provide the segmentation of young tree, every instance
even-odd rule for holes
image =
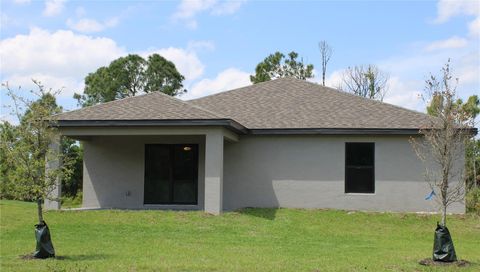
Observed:
[[[274,79],[285,77],[293,77],[305,80],[313,77],[313,70],[314,66],[311,64],[304,64],[303,60],[297,61],[298,53],[293,51],[288,54],[288,58],[285,58],[285,55],[279,52],[274,52],[276,53],[270,55],[257,65],[255,69],[255,75],[251,75],[250,78],[251,82],[255,84],[258,83],[268,81]]]
[[[322,82],[323,86],[325,86],[325,82],[327,67],[329,61],[333,53],[333,50],[331,46],[325,41],[321,41],[319,44],[319,48],[321,56],[322,72]]]
[[[378,100],[382,101],[388,89],[387,83],[388,83],[389,76],[374,65],[370,65],[366,66],[360,65],[361,66],[348,67],[346,71],[343,74],[342,82],[339,88],[344,91],[348,92],[364,97]]]
[[[182,84],[184,77],[177,70],[174,64],[157,54],[150,55],[147,60],[138,55],[132,54],[119,58],[111,62],[109,66],[105,67],[101,67],[94,72],[89,74],[85,79],[85,88],[83,94],[75,94],[74,97],[82,107],[111,101],[122,98],[134,96],[138,94],[159,91],[172,96],[175,96],[186,92]]]
[[[11,193],[22,199],[28,199],[36,201],[38,214],[38,222],[43,223],[43,213],[42,204],[44,200],[48,198],[53,190],[57,185],[57,180],[63,175],[70,175],[68,160],[63,163],[63,168],[53,169],[46,170],[46,163],[54,161],[58,161],[62,159],[62,153],[51,148],[51,144],[59,144],[58,136],[52,119],[52,115],[61,112],[55,102],[55,96],[58,92],[51,92],[51,90],[46,90],[40,82],[34,81],[39,90],[30,92],[39,99],[37,100],[31,100],[21,96],[9,87],[7,83],[2,85],[13,102],[12,111],[18,119],[19,125],[15,127],[15,136],[2,139],[1,144],[2,153],[7,163],[15,166],[14,170],[9,172],[8,177],[12,184],[10,193]]]
[[[458,105],[456,95],[456,86],[458,79],[452,84],[453,79],[450,69],[450,62],[447,63],[442,70],[442,75],[440,79],[432,75],[426,82],[426,94],[423,99],[431,101],[428,112],[435,117],[431,119],[430,123],[419,131],[423,137],[420,139],[412,139],[412,144],[417,155],[424,163],[426,168],[425,176],[432,190],[435,194],[435,199],[440,208],[442,213],[441,226],[446,227],[447,217],[447,209],[451,204],[464,200],[465,193],[464,172],[465,145],[472,136],[473,131],[471,126],[472,114],[462,107]]]
[[[11,172],[17,167],[13,164],[6,155],[6,153],[4,150],[4,145],[0,144],[0,198],[5,199],[15,199],[15,195],[11,191],[12,182],[9,177]],[[6,143],[13,142],[17,137],[16,126],[12,125],[9,122],[5,121],[2,123],[0,123],[0,141]]]
[[[466,152],[466,186],[467,190],[472,187],[476,187],[477,171],[476,167],[477,163],[476,161],[480,160],[477,148],[477,140],[471,139],[467,141],[465,146]],[[476,127],[476,122],[475,121],[476,117],[480,112],[480,102],[477,95],[471,95],[467,100],[465,104],[461,98],[456,99],[452,106],[462,111],[469,117],[470,125],[472,127]],[[441,107],[440,106],[443,102],[444,98],[442,96],[437,94],[433,94],[427,107],[427,114],[434,116],[438,116],[438,112]]]
[[[55,96],[58,92],[47,90],[39,82],[33,81],[38,87],[38,91],[31,91],[32,95],[36,96],[39,100],[31,100],[22,96],[10,88],[7,83],[2,85],[13,102],[12,112],[18,117],[19,124],[11,136],[2,138],[0,142],[0,150],[4,161],[9,165],[15,166],[7,172],[9,193],[19,198],[32,200],[37,203],[37,214],[38,218],[37,231],[37,251],[34,257],[54,257],[53,247],[50,241],[50,235],[44,219],[42,204],[45,199],[50,199],[52,191],[58,186],[59,178],[71,174],[69,160],[64,160],[61,167],[46,169],[46,166],[58,163],[63,160],[61,150],[52,148],[52,145],[59,145],[59,139],[52,116],[60,111],[55,102]],[[49,248],[46,253],[41,251],[43,245]],[[48,242],[39,238],[47,238]]]

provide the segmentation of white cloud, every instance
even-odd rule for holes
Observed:
[[[105,30],[107,28],[115,27],[118,23],[118,18],[114,17],[103,22],[99,22],[93,19],[83,18],[76,21],[72,20],[73,19],[68,19],[66,23],[68,27],[79,32],[85,33],[89,33],[98,32]]]
[[[480,16],[478,16],[474,21],[470,22],[468,28],[469,26],[469,35],[473,37],[477,37],[480,36]]]
[[[467,39],[455,36],[445,40],[441,40],[432,42],[426,46],[425,45],[425,50],[430,51],[432,51],[442,49],[453,49],[466,47],[468,43]]]
[[[63,11],[65,2],[67,0],[46,0],[45,3],[45,7],[43,11],[43,15],[49,17],[54,16],[59,14]]]
[[[183,0],[177,8],[176,12],[172,15],[172,19],[176,21],[183,21],[187,28],[193,29],[197,28],[198,24],[196,20],[196,15],[207,11],[214,15],[229,15],[235,13],[245,2],[245,0],[232,0],[228,1],[206,0]]]
[[[471,42],[460,50],[441,49],[434,51],[413,51],[408,54],[394,57],[378,62],[377,65],[384,71],[388,72],[391,76],[390,85],[390,89],[385,97],[385,101],[391,103],[416,110],[425,111],[425,106],[422,100],[417,99],[419,93],[423,93],[425,86],[425,79],[431,74],[438,75],[448,59],[451,59],[451,68],[453,76],[459,78],[459,82],[457,92],[460,97],[465,98],[476,92],[480,87],[480,53],[478,50],[478,43]]]
[[[464,99],[473,94],[480,89],[480,53],[478,49],[479,41],[470,40],[466,43],[460,42],[460,44],[435,42],[427,46],[417,47],[405,54],[395,56],[374,62],[380,69],[390,75],[388,83],[389,88],[384,99],[384,102],[419,111],[425,111],[426,106],[420,95],[424,93],[425,83],[425,79],[431,74],[438,75],[440,70],[449,58],[451,59],[451,67],[453,76],[459,78],[459,82],[457,90],[458,95]],[[343,69],[339,69],[327,74],[326,85],[332,87],[336,88],[341,84]],[[314,73],[318,75],[312,81],[321,83],[320,73]],[[456,46],[461,46],[462,50],[450,50]],[[424,50],[429,46],[434,50]]]
[[[393,104],[399,106],[419,111],[425,111],[425,106],[421,96],[422,95],[420,85],[421,87],[424,81],[397,77],[391,77],[388,82],[388,91],[385,96],[383,101],[387,103]]]
[[[176,12],[172,16],[173,19],[183,21],[188,28],[193,29],[197,28],[198,23],[194,18],[196,14],[206,10],[210,8],[211,6],[215,4],[216,0],[183,0],[179,5]]]
[[[475,16],[475,19],[469,23],[468,28],[469,32],[469,36],[474,38],[480,36],[480,1],[476,0],[440,0],[437,5],[437,16],[433,22],[439,24],[449,21],[452,17],[464,15],[470,16]]]
[[[140,53],[140,55],[146,58],[150,55],[155,53],[159,54],[164,57],[168,60],[173,62],[180,73],[185,76],[185,80],[192,80],[196,79],[202,75],[205,67],[198,57],[195,51],[182,49],[183,48],[168,47],[170,48],[155,49],[151,49]]]
[[[39,82],[44,86],[54,91],[62,90],[60,95],[66,97],[72,97],[75,92],[79,93],[83,92],[84,85],[83,80],[81,80],[77,77],[59,77],[57,76],[39,73],[34,73],[29,75],[13,75],[8,78],[8,82],[10,86],[15,88],[20,86],[24,90],[29,90],[36,89],[36,85],[34,84],[32,80],[35,80]]]
[[[2,76],[2,81],[9,81],[11,86],[31,86],[31,78],[41,80],[47,87],[58,88],[65,87],[64,95],[70,95],[75,91],[81,91],[81,87],[83,83],[83,78],[89,73],[101,66],[108,65],[110,61],[120,56],[125,54],[125,50],[117,45],[113,40],[106,38],[94,38],[89,36],[76,34],[70,31],[60,30],[55,32],[51,32],[37,28],[33,28],[28,35],[19,35],[9,38],[0,41],[0,53]]]
[[[187,49],[190,50],[196,51],[201,50],[213,51],[215,49],[215,45],[214,42],[201,40],[202,41],[192,41],[188,42],[188,44]]]
[[[474,49],[467,52],[460,58],[455,62],[454,70],[455,74],[459,79],[459,87],[468,86],[466,87],[472,86],[471,92],[480,90],[480,54],[478,50]]]
[[[196,50],[203,48],[214,48],[213,43],[202,41],[190,43],[190,47],[186,49],[173,47],[153,49],[142,52],[129,52],[115,43],[112,39],[99,37],[97,38],[82,34],[77,34],[68,30],[60,30],[53,32],[38,28],[32,28],[28,34],[15,36],[0,41],[1,77],[2,82],[9,81],[11,86],[23,86],[29,88],[33,87],[31,79],[40,80],[46,86],[55,89],[65,87],[64,96],[71,97],[72,92],[82,92],[84,76],[102,66],[108,65],[111,61],[128,53],[137,53],[145,57],[154,53],[158,53],[174,63],[179,71],[185,76],[187,81],[195,80],[203,75],[205,67],[197,55]]]
[[[434,22],[437,23],[445,23],[451,18],[455,16],[462,15],[469,15],[480,16],[480,2],[476,0],[440,0],[437,5],[437,16]]]
[[[112,39],[106,38],[96,38],[84,35],[80,35],[76,34],[71,31],[60,30],[52,32],[38,28],[33,28],[28,35],[18,35],[14,37],[5,39],[0,41],[0,59],[2,59],[2,71],[6,74],[19,74],[26,75],[36,73],[40,71],[47,71],[51,74],[62,76],[79,75],[84,76],[95,68],[107,64],[112,60],[125,53],[124,49],[119,47]]]
[[[216,2],[216,0],[183,0],[179,5],[176,12],[174,13],[173,17],[176,18],[182,19],[186,19],[194,17],[197,13],[207,10],[213,6]]]
[[[344,71],[342,68],[341,70],[337,70],[331,73],[326,76],[325,85],[329,87],[335,88],[339,88],[341,86],[342,82],[343,75]],[[319,78],[319,83],[321,82],[321,78]],[[322,74],[318,75],[321,76],[321,75]]]
[[[250,85],[250,73],[245,72],[235,68],[229,68],[219,73],[214,79],[203,79],[193,85],[188,91],[186,95],[182,96],[182,99],[191,99],[213,94],[228,90]]]
[[[247,1],[245,0],[231,0],[229,1],[224,1],[213,7],[211,13],[214,15],[227,15],[232,14],[239,10],[242,5]]]

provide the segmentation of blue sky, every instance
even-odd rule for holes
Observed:
[[[71,94],[82,91],[84,76],[115,59],[129,53],[136,53],[144,56],[156,52],[174,62],[186,78],[185,85],[189,91],[182,99],[198,97],[250,84],[248,76],[253,72],[256,64],[269,54],[278,50],[285,53],[293,50],[299,53],[305,61],[320,67],[320,57],[317,44],[321,40],[326,40],[335,50],[327,71],[328,86],[338,86],[343,70],[349,66],[364,64],[375,64],[390,75],[389,90],[384,101],[405,107],[422,111],[425,105],[418,95],[423,91],[424,81],[429,72],[438,72],[447,59],[451,58],[455,75],[460,78],[459,95],[465,97],[480,92],[480,1],[243,1],[217,1],[213,0],[191,1],[50,1],[6,0],[1,2],[1,37],[0,46],[1,80],[15,86],[21,85],[25,89],[31,88],[30,78],[40,79],[46,87],[65,88],[59,101],[67,110],[78,107]],[[2,91],[2,105],[10,103]],[[10,119],[3,108],[2,119]]]

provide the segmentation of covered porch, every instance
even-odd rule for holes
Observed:
[[[236,142],[240,139],[235,131],[219,126],[177,127],[167,126],[143,127],[93,127],[60,127],[59,131],[62,137],[69,137],[81,142],[84,148],[83,177],[83,197],[82,208],[158,209],[202,210],[214,214],[220,214],[223,209],[223,158],[225,141]],[[46,209],[60,209],[61,186],[59,181],[57,189],[51,194],[54,201],[45,201]],[[46,167],[57,167],[53,163]]]

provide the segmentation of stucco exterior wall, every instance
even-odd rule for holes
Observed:
[[[246,207],[330,208],[353,210],[427,212],[437,211],[433,200],[427,201],[424,197],[432,191],[424,179],[425,168],[412,149],[408,136],[290,136],[245,136],[240,138],[239,142],[225,144],[224,161],[224,208],[230,210]],[[375,142],[375,194],[344,194],[345,160],[345,142]],[[465,209],[464,204],[456,204],[450,207],[449,212],[464,213]]]
[[[204,201],[204,180],[205,136],[93,136],[87,141],[83,141],[84,152],[83,185],[83,208],[124,208],[133,209],[156,208],[183,209],[203,209]],[[199,145],[198,190],[198,205],[179,206],[171,205],[143,205],[144,193],[144,176],[145,144],[174,144],[190,143]]]
[[[436,211],[433,201],[426,201],[425,196],[431,191],[423,176],[424,166],[417,158],[408,140],[409,136],[342,136],[302,135],[256,136],[240,136],[237,142],[225,141],[223,157],[223,210],[231,210],[246,207],[331,208],[353,210],[427,212]],[[84,143],[84,171],[83,208],[117,208],[140,209],[148,208],[191,209],[205,209],[205,135],[161,136],[148,135],[110,136],[91,136]],[[143,205],[144,171],[144,144],[199,143],[198,206]],[[345,142],[375,142],[375,194],[344,194],[345,160]],[[463,204],[456,204],[450,207],[449,212],[462,213],[466,210]]]

